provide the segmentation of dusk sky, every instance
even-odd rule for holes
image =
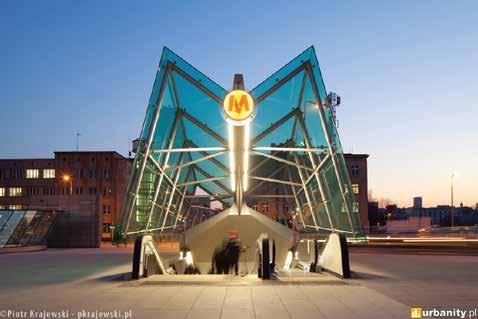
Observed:
[[[450,175],[455,171],[455,204],[476,205],[478,197],[478,1],[257,1],[251,2],[233,1],[154,1],[150,2],[116,1],[5,1],[0,1],[0,120],[0,158],[53,157],[53,151],[76,149],[76,132],[80,132],[80,150],[115,150],[127,156],[131,140],[139,135],[162,48],[166,45],[224,87],[230,89],[234,73],[243,73],[247,89],[253,87],[310,45],[315,45],[327,89],[341,94],[343,102],[337,113],[344,151],[369,154],[369,187],[376,198],[389,198],[400,205],[411,206],[412,196],[423,196],[425,206],[450,203]]]

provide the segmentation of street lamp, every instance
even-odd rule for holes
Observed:
[[[455,175],[453,172],[451,175],[451,226],[453,229],[454,225],[454,200],[453,196],[454,186],[454,179]]]
[[[70,194],[72,195],[73,192],[72,187],[72,177],[69,175],[66,174],[62,176],[62,180],[66,183],[68,183],[69,181],[70,187]]]

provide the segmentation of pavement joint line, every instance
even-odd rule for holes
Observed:
[[[329,293],[333,296],[335,300],[339,300],[338,301],[342,306],[343,308],[348,309],[351,313],[355,313],[356,316],[361,319],[367,319],[362,317],[361,316],[361,315],[356,312],[353,311],[353,309],[351,309],[343,302],[343,298],[338,298],[336,292],[335,293],[332,289]]]
[[[255,307],[253,295],[253,291],[254,290],[250,289],[250,295],[252,306],[253,311],[254,315],[254,318],[257,318]]]
[[[225,302],[228,291],[228,289],[230,288],[226,287],[223,299],[222,301],[220,314],[219,319],[222,319],[223,315],[224,307]]]
[[[287,313],[287,314],[290,319],[294,319],[293,318],[290,312],[286,306],[285,305],[284,300],[283,302],[282,298],[278,292],[277,294],[277,287],[274,287],[274,290],[280,301],[283,307]]]
[[[201,289],[194,300],[191,304],[185,317],[186,318],[188,317],[197,301],[198,301],[199,298],[202,294],[205,289],[205,287],[202,287]]]
[[[329,317],[320,311],[320,309],[313,301],[309,296],[310,295],[306,294],[303,290],[303,287],[299,286],[299,290],[300,289],[303,296],[305,296],[305,299],[309,301],[317,310],[323,317],[323,318],[328,319]]]
[[[328,317],[323,313],[322,312],[318,306],[313,302],[310,299],[307,295],[307,294],[304,293],[303,288],[302,286],[297,286],[298,289],[302,295],[305,301],[306,299],[312,306],[312,307],[316,309],[317,313],[319,313],[321,318],[328,319]]]

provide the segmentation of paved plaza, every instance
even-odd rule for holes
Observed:
[[[152,276],[146,280],[136,281],[124,281],[124,274],[130,270],[131,250],[111,248],[98,249],[48,250],[43,252],[8,254],[0,255],[0,268],[2,280],[0,287],[0,309],[29,311],[30,309],[54,311],[69,310],[71,318],[77,318],[77,311],[113,311],[130,312],[133,318],[307,318],[409,318],[409,305],[464,306],[476,305],[478,293],[478,256],[412,255],[401,254],[351,253],[351,261],[354,278],[345,282],[326,275],[317,277],[313,282],[287,281],[282,282],[272,281],[266,282],[251,278],[219,276],[213,278],[216,282],[212,284],[207,275],[186,279],[182,276],[177,276],[178,281]]]

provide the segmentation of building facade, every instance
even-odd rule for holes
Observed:
[[[2,159],[0,162],[0,209],[6,209],[19,210],[23,208],[32,206],[31,201],[35,198],[53,196],[55,193],[55,163],[54,159]]]
[[[423,198],[421,197],[414,197],[413,200],[413,208],[416,209],[421,209],[423,206]]]
[[[355,197],[356,202],[358,206],[362,225],[365,231],[368,232],[369,227],[368,208],[368,169],[367,160],[369,156],[368,154],[358,154],[344,153],[344,157],[348,171],[352,186]]]
[[[85,214],[92,212],[88,217],[88,223],[98,223],[98,225],[87,225],[94,230],[98,229],[100,240],[111,240],[111,225],[117,224],[133,161],[113,151],[90,151],[72,152],[54,152],[54,158],[48,159],[6,159],[0,160],[0,209],[56,209],[66,211],[81,211]],[[368,154],[344,154],[344,156],[364,229],[368,230],[369,225],[368,216],[368,197],[367,162]],[[293,223],[290,208],[294,205],[286,199],[281,197],[282,188],[265,190],[269,193],[277,193],[278,197],[273,199],[256,199],[249,203],[251,207],[275,220],[291,227]],[[197,216],[213,213],[209,204],[198,202],[196,206],[209,207],[208,211],[194,206],[190,215],[196,216],[195,211],[199,210]],[[67,227],[62,227],[68,232],[76,231]],[[264,187],[271,187],[270,183]],[[59,234],[59,238],[66,237]]]
[[[98,230],[98,235],[103,241],[111,238],[111,225],[116,223],[120,212],[124,194],[132,166],[132,161],[113,151],[89,152],[81,152],[55,152],[54,158],[48,159],[14,159],[0,160],[0,209],[55,209],[65,211],[82,211],[86,214],[90,213],[88,220],[95,220],[98,224],[93,228]]]

